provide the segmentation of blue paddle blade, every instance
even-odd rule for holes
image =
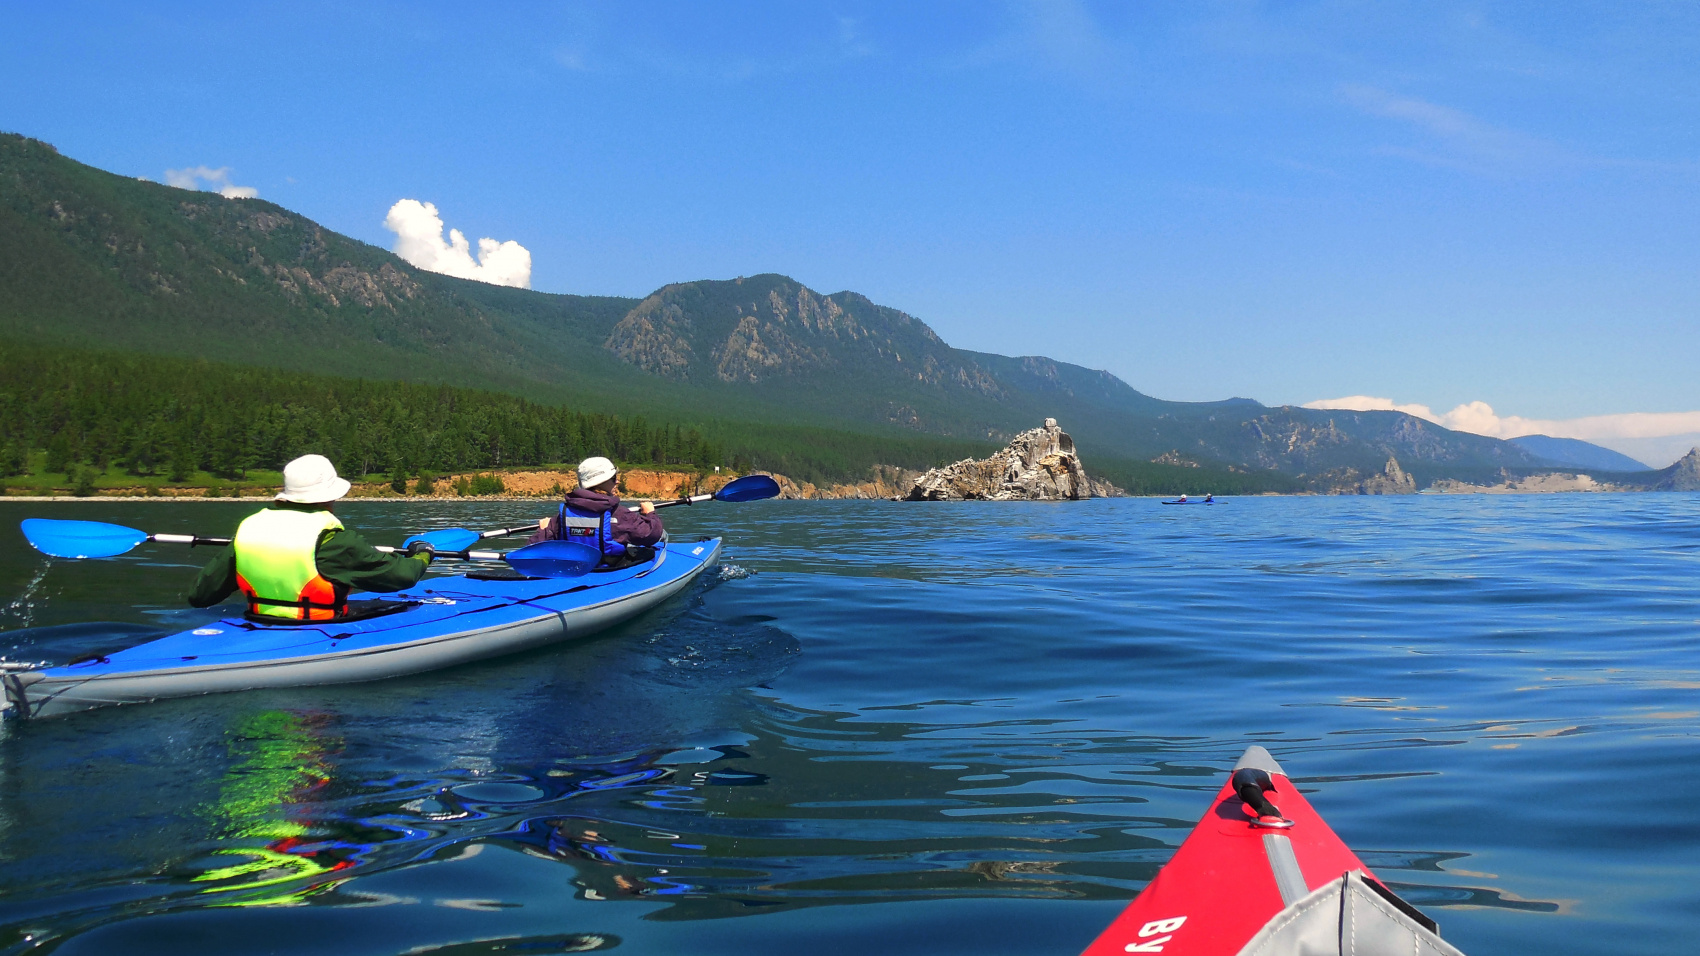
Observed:
[[[781,492],[780,487],[774,479],[765,475],[749,475],[737,479],[729,483],[713,495],[716,500],[726,502],[743,502],[777,497]]]
[[[569,541],[545,541],[508,552],[504,558],[513,569],[523,574],[545,577],[576,577],[590,572],[601,562],[602,556],[597,548]]]
[[[464,551],[474,546],[482,537],[476,532],[461,528],[452,528],[428,532],[411,536],[404,541],[402,546],[404,549],[416,541],[425,541],[438,551]]]
[[[93,558],[114,556],[126,553],[149,538],[147,533],[132,528],[99,522],[32,518],[23,520],[20,525],[22,532],[32,547],[47,555],[64,558]]]

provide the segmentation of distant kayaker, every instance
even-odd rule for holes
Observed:
[[[539,530],[530,539],[530,544],[548,540],[573,540],[596,547],[602,552],[604,566],[617,569],[653,559],[653,546],[663,539],[664,531],[662,521],[649,501],[641,502],[639,512],[625,511],[616,492],[618,471],[609,459],[598,456],[585,459],[578,467],[578,487],[567,493],[555,516],[539,521]]]
[[[434,555],[430,545],[418,541],[404,553],[391,554],[377,551],[355,532],[348,531],[332,513],[333,503],[347,494],[350,485],[324,456],[311,454],[293,460],[283,469],[284,486],[271,506],[248,517],[239,526],[230,547],[223,549],[200,573],[187,600],[194,607],[212,607],[239,590],[247,597],[249,617],[303,620],[332,620],[347,616],[349,591],[395,592],[411,586],[421,578]]]
[[[1204,503],[1214,503],[1213,494],[1207,494],[1205,500],[1204,498]]]
[[[1188,500],[1187,494],[1182,493],[1177,500],[1181,503],[1186,503]]]

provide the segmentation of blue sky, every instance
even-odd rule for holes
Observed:
[[[1054,357],[1112,371],[1143,391],[1169,399],[1255,398],[1273,405],[1361,395],[1444,410],[1480,400],[1500,415],[1547,421],[1700,408],[1700,4],[1441,3],[1147,3],[359,4],[17,4],[0,33],[0,127],[49,140],[70,156],[109,170],[163,180],[167,171],[202,165],[337,230],[391,248],[384,217],[401,198],[431,203],[469,238],[519,242],[531,255],[531,286],[546,291],[641,295],[666,282],[782,271],[825,293],[849,288],[923,318],[957,347]],[[1665,418],[1663,427],[1700,431],[1700,418]]]

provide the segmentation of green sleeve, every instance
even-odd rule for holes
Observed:
[[[410,587],[424,575],[428,562],[425,556],[410,557],[397,553],[380,552],[365,542],[359,534],[347,529],[332,533],[321,541],[316,552],[316,562],[319,573],[328,580],[348,586],[351,591],[394,592]]]
[[[187,596],[187,602],[193,607],[209,607],[220,603],[237,590],[233,547],[218,547],[214,557],[200,572],[191,591]]]

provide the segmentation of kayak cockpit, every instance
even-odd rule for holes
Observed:
[[[1422,956],[1464,956],[1438,936],[1436,923],[1359,869],[1342,875],[1282,909],[1235,956]]]

